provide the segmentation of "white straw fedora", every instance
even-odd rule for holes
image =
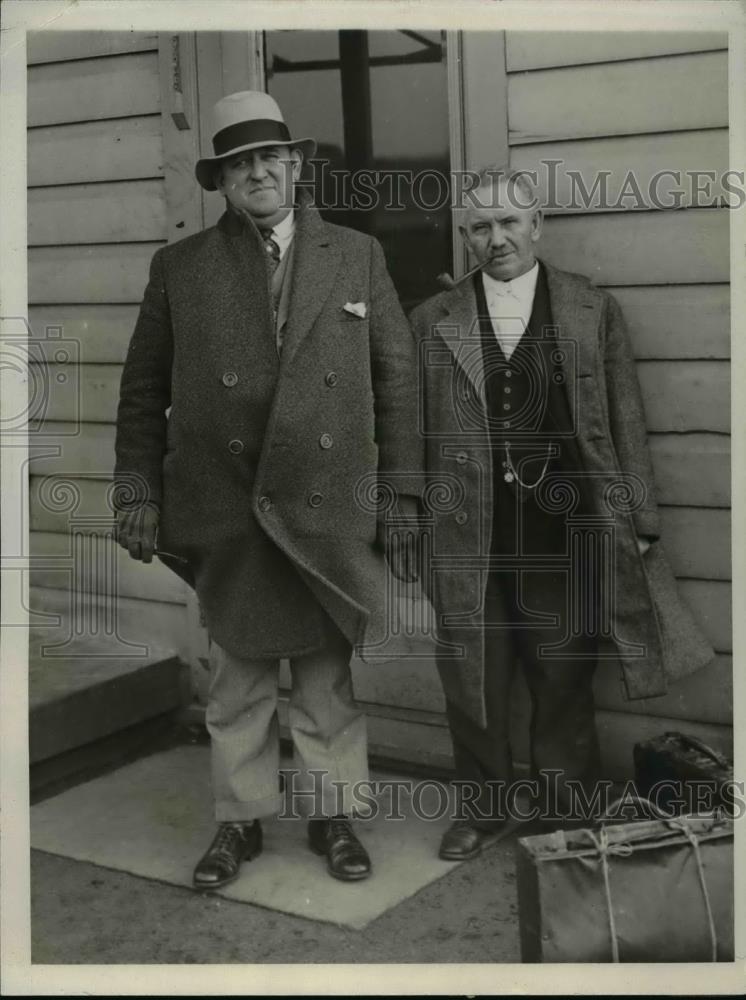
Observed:
[[[316,149],[316,142],[311,138],[292,139],[278,104],[272,97],[262,91],[243,91],[227,95],[215,104],[212,114],[212,143],[215,156],[199,159],[195,168],[196,178],[204,189],[211,191],[217,190],[214,181],[214,166],[222,160],[242,151],[274,145],[285,145],[301,148],[305,159],[312,156]]]

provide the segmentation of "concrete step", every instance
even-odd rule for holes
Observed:
[[[170,649],[147,648],[146,655],[122,656],[120,650],[112,645],[110,654],[100,638],[82,637],[65,648],[51,646],[49,633],[32,633],[29,663],[29,729],[30,761],[32,766],[101,740],[157,717],[180,709],[191,700],[191,692],[188,669]]]

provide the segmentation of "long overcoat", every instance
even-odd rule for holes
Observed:
[[[303,623],[314,620],[307,601],[320,603],[353,644],[382,634],[386,572],[376,540],[377,513],[373,483],[391,476],[400,493],[415,492],[423,458],[416,416],[416,349],[377,241],[352,230],[325,223],[304,197],[296,214],[291,289],[284,340],[266,413],[257,415],[258,343],[276,353],[265,248],[255,227],[228,211],[213,228],[157,250],[124,369],[118,414],[116,475],[121,504],[132,486],[160,509],[158,547],[184,560],[161,559],[196,589],[211,637],[237,656],[297,655],[316,645],[320,635]]]
[[[714,653],[678,596],[675,581],[660,542],[660,525],[640,391],[624,319],[614,298],[582,277],[545,265],[555,335],[573,346],[559,352],[565,383],[592,514],[614,517],[614,591],[611,597],[612,640],[607,647],[620,661],[628,698],[642,698],[666,693],[667,679],[684,676],[707,663]],[[481,619],[487,575],[479,567],[479,558],[489,555],[493,520],[491,448],[485,434],[466,433],[463,415],[473,405],[486,421],[486,405],[475,290],[469,281],[448,292],[438,294],[415,309],[410,316],[419,348],[422,377],[422,419],[427,430],[426,465],[436,503],[430,504],[432,549],[444,566],[451,557],[456,572],[432,572],[424,582],[436,612],[444,651],[438,658],[445,695],[481,726],[486,724],[483,699],[484,647]],[[456,505],[439,499],[438,481],[444,491],[460,498]],[[639,554],[637,536],[645,537],[653,543],[644,555]],[[453,625],[454,616],[468,616],[468,627]],[[457,657],[448,652],[448,642],[461,649]]]

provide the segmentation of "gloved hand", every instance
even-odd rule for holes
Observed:
[[[417,499],[410,496],[401,496],[398,500],[395,522],[384,525],[379,523],[379,537],[383,542],[386,559],[392,574],[403,582],[410,583],[419,579],[419,544],[420,526]]]
[[[119,511],[117,517],[117,540],[120,546],[128,550],[132,558],[147,563],[152,562],[156,541],[156,537],[159,519],[159,510],[151,504],[147,504],[131,511]]]

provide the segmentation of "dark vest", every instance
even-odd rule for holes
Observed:
[[[494,506],[493,549],[503,552],[516,552],[518,504],[522,508],[521,515],[529,531],[523,533],[523,549],[538,552],[554,552],[564,544],[564,515],[560,518],[537,503],[535,490],[523,488],[517,481],[506,482],[505,475],[509,470],[506,443],[509,448],[511,465],[526,484],[534,484],[542,473],[550,444],[558,447],[559,455],[550,458],[545,475],[555,477],[564,473],[581,489],[582,481],[577,475],[582,465],[574,437],[564,373],[559,355],[562,348],[553,325],[548,287],[544,267],[540,264],[532,310],[526,331],[509,359],[504,354],[495,335],[489,316],[481,274],[475,275],[475,287],[482,345],[489,432],[493,451],[493,484]],[[579,513],[587,506],[583,494],[575,513]],[[561,331],[561,340],[571,336],[571,331]]]

